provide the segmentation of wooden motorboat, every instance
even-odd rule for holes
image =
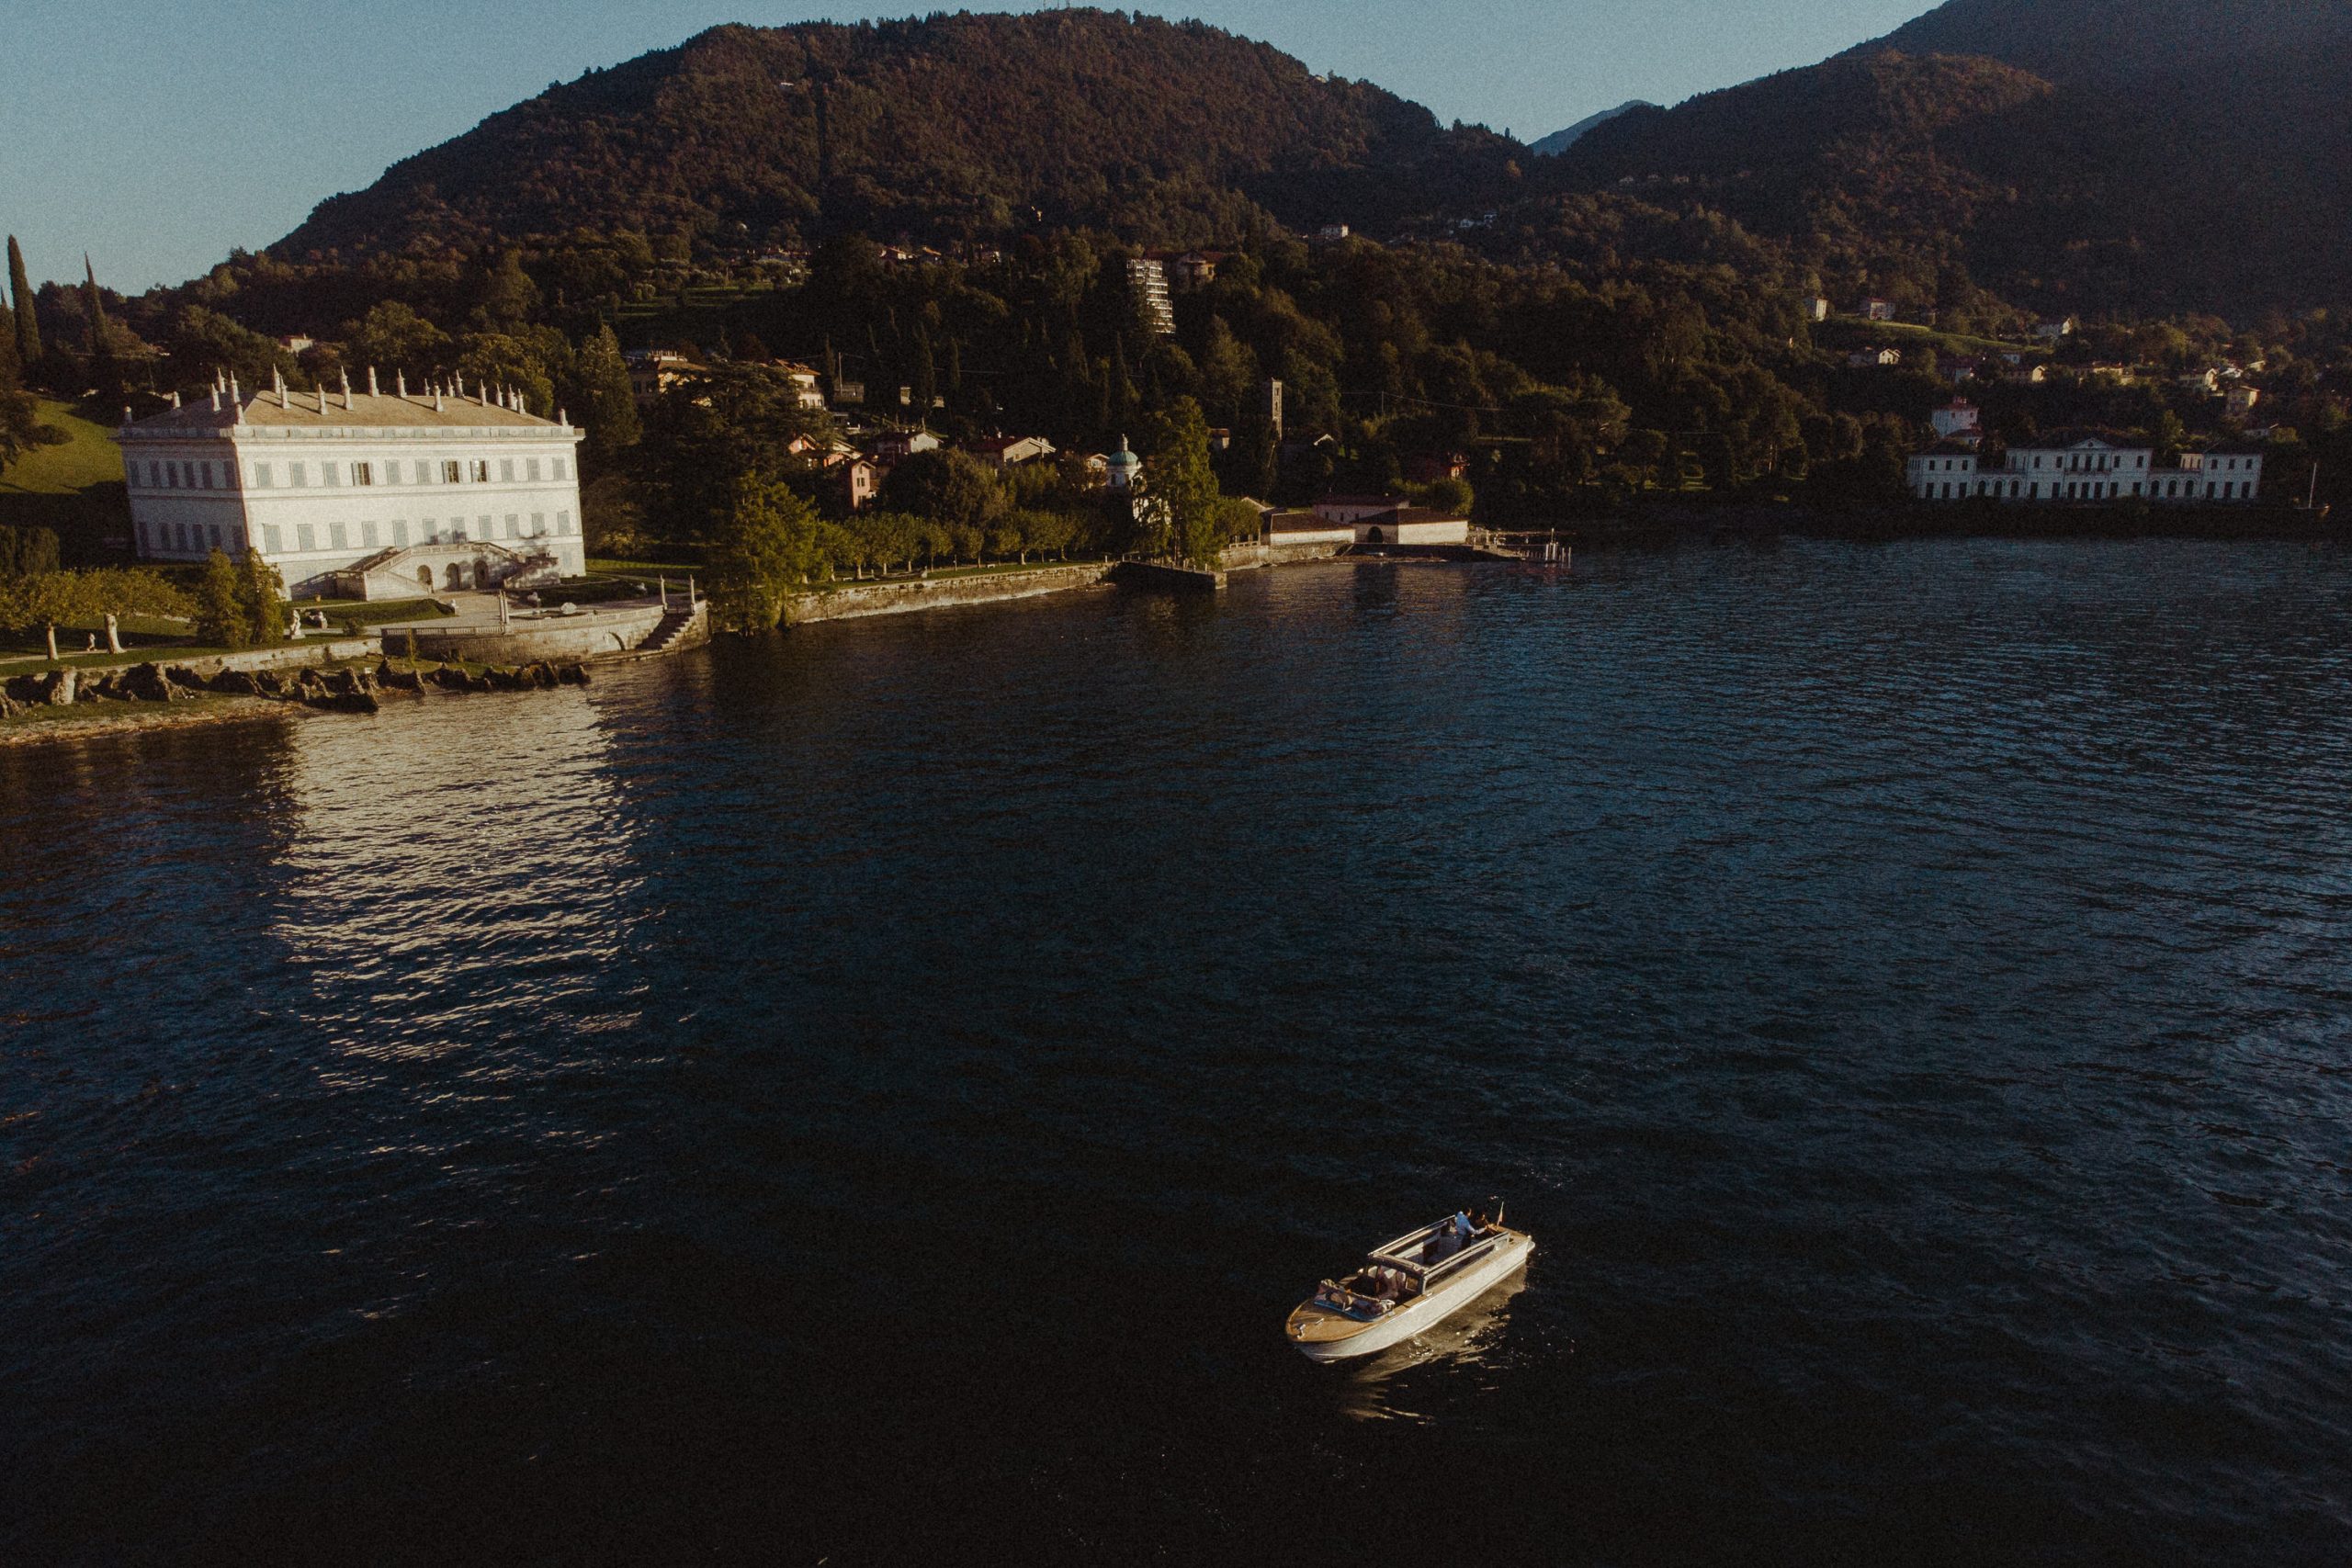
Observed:
[[[1498,1204],[1490,1218],[1462,1224],[1464,1216],[1453,1216],[1405,1235],[1371,1251],[1363,1266],[1341,1280],[1328,1280],[1290,1314],[1285,1327],[1288,1340],[1311,1360],[1332,1361],[1370,1354],[1389,1348],[1441,1322],[1523,1268],[1533,1248],[1530,1235],[1504,1226]]]

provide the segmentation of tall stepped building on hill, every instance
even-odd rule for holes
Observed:
[[[1166,267],[1161,261],[1148,257],[1130,259],[1126,265],[1130,288],[1143,325],[1155,335],[1171,336],[1177,329]]]
[[[216,547],[239,559],[254,551],[277,568],[290,592],[379,597],[581,574],[585,565],[575,452],[583,434],[565,420],[534,417],[517,396],[476,387],[379,389],[373,370],[366,391],[273,388],[247,395],[232,385],[119,429],[136,546],[144,559],[198,561]]]

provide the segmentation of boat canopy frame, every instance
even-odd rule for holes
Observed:
[[[1412,1254],[1424,1248],[1430,1238],[1453,1223],[1450,1216],[1382,1245],[1371,1253],[1368,1261],[1403,1270],[1425,1286],[1439,1275],[1453,1272],[1459,1266],[1490,1251],[1510,1234],[1498,1224],[1487,1235],[1475,1237],[1452,1255],[1431,1265]]]

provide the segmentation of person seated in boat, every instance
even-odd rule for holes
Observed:
[[[1440,1227],[1430,1237],[1425,1248],[1424,1258],[1432,1264],[1443,1261],[1459,1250],[1460,1242],[1451,1224],[1447,1223]]]

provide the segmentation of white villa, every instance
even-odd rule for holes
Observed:
[[[2000,468],[1982,468],[1975,446],[1949,440],[1908,459],[1906,480],[1911,495],[1925,502],[1985,498],[2007,502],[2094,502],[2133,498],[2177,503],[2248,504],[2257,500],[2264,457],[2260,448],[2250,445],[2225,446],[2207,452],[2183,454],[2177,468],[2154,467],[2153,447],[2125,446],[2120,438],[2090,433],[2055,433],[2039,446],[2012,447]]]
[[[582,574],[585,566],[574,448],[583,435],[560,414],[553,422],[526,412],[519,395],[455,386],[379,390],[371,370],[367,391],[339,390],[241,392],[234,387],[119,428],[137,552],[150,560],[199,560],[216,547],[237,558],[255,550],[278,569],[290,593],[380,598]]]

